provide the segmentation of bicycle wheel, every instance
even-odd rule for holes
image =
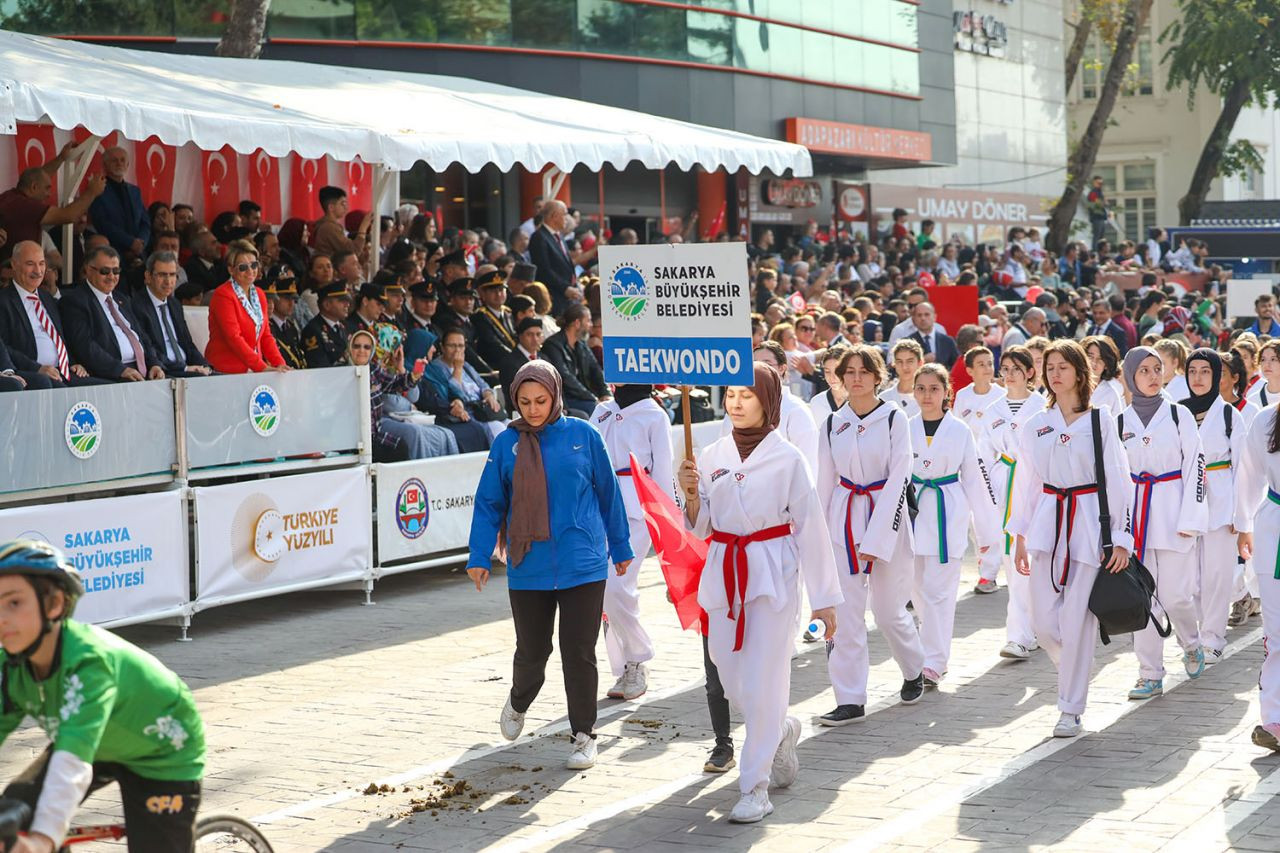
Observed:
[[[196,830],[196,853],[268,853],[272,853],[272,847],[259,830],[249,822],[239,817],[228,815],[212,815],[198,820]]]

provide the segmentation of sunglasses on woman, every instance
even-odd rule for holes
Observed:
[[[254,262],[242,263],[237,264],[237,271],[242,272],[246,272],[252,270],[257,270],[259,267],[259,261],[252,261]]]

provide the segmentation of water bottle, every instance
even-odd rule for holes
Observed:
[[[825,622],[821,619],[812,619],[808,625],[807,630],[809,634],[817,640],[821,641],[825,639],[826,629]]]

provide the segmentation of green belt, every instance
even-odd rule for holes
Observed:
[[[934,479],[923,479],[917,476],[912,475],[912,481],[923,489],[933,489],[937,491],[936,502],[939,537],[940,563],[947,563],[949,559],[947,543],[947,534],[946,503],[941,487],[959,482],[958,472],[947,476]]]

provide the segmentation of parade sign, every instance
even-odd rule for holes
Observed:
[[[185,512],[178,490],[157,493],[0,510],[0,540],[27,538],[46,541],[60,549],[80,572],[86,594],[76,608],[76,618],[86,622],[105,623],[127,620],[179,611],[189,601],[189,583]]]
[[[745,243],[712,243],[704,244],[609,246],[600,247],[601,293],[605,380],[617,384],[750,385],[754,382],[751,352],[750,293]]]

